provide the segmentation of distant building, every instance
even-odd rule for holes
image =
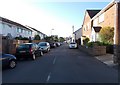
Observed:
[[[35,35],[39,35],[41,39],[45,39],[43,38],[47,37],[47,35],[39,31],[32,27],[28,26],[25,27],[30,28],[28,29],[32,30],[32,36],[31,34],[32,41],[34,39]]]
[[[21,36],[23,37],[27,37],[27,38],[31,37],[32,33],[32,30],[29,29],[22,25],[18,23],[2,17],[0,17],[0,33],[2,36],[6,36],[10,38],[13,38]]]
[[[80,28],[73,33],[74,35],[75,42],[76,42],[80,45],[81,45],[81,41],[82,33],[82,28]]]

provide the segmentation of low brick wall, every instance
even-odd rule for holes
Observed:
[[[97,46],[91,47],[79,46],[79,49],[89,54],[94,56],[105,55],[106,53],[106,46]]]

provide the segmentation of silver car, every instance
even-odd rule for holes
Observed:
[[[42,49],[43,52],[49,52],[50,50],[50,44],[47,42],[41,42],[37,45]]]

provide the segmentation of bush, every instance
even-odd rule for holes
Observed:
[[[113,41],[114,33],[114,27],[103,27],[100,32],[100,37],[102,42],[104,42],[108,43],[113,44],[114,39]]]
[[[29,38],[25,37],[20,37],[22,36],[18,37],[15,37],[16,40],[29,40]]]
[[[41,40],[41,37],[39,35],[35,35],[34,40]]]
[[[30,40],[26,37],[25,37],[20,40]]]
[[[83,39],[83,44],[86,45],[90,40],[90,39],[86,37],[87,38]]]
[[[111,44],[103,42],[95,41],[97,42],[90,42],[85,45],[89,47],[94,47],[94,45],[101,46],[107,46],[111,45]]]

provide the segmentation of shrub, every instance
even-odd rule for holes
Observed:
[[[29,38],[25,37],[20,37],[22,36],[18,37],[15,37],[16,40],[29,40]]]
[[[86,45],[90,40],[90,39],[86,37],[87,38],[83,39],[83,44]]]
[[[34,38],[34,40],[41,40],[40,36],[39,35],[35,35]]]
[[[111,44],[103,42],[95,41],[97,42],[90,42],[85,45],[89,47],[94,47],[94,45],[101,46],[107,46],[111,45]]]
[[[26,37],[24,37],[20,40],[30,40]]]
[[[107,42],[105,43],[113,44],[114,31],[114,27],[103,27],[100,32],[100,37],[102,42]]]

